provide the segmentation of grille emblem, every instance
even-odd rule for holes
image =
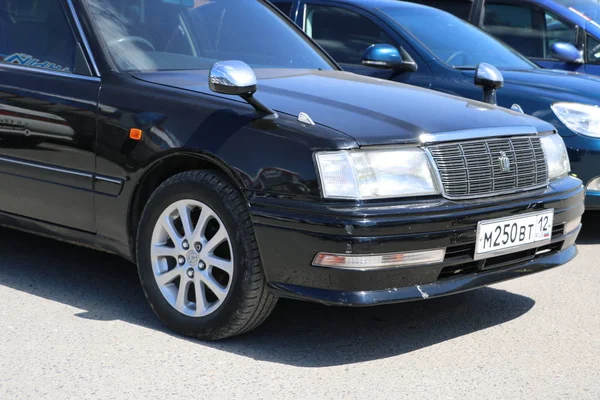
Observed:
[[[500,163],[502,173],[503,172],[510,172],[510,166],[511,168],[510,161],[510,160],[507,155],[503,150],[501,153],[500,151],[500,156],[498,159]]]

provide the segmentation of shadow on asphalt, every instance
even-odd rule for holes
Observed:
[[[600,211],[589,211],[584,214],[582,221],[583,226],[580,234],[577,241],[578,244],[586,245],[591,244],[600,244]]]
[[[379,359],[407,353],[510,321],[528,312],[535,304],[534,299],[492,288],[484,289],[444,298],[418,302],[358,309],[325,306],[282,299],[273,314],[262,327],[244,336],[211,343],[189,340],[192,345],[206,346],[260,360],[305,367],[324,367]],[[171,334],[156,318],[147,304],[139,283],[135,266],[115,256],[23,233],[0,228],[0,285],[71,306],[83,310],[76,316],[99,321],[120,320]]]

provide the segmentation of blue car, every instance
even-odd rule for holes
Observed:
[[[542,67],[600,75],[600,3],[596,0],[420,0],[408,0],[445,10],[478,26],[506,43]]]
[[[499,105],[529,114],[554,124],[563,138],[568,148],[573,170],[587,184],[586,209],[600,209],[600,102],[600,78],[589,75],[540,68],[529,60],[476,27],[444,11],[418,4],[387,0],[297,0],[293,2],[274,2],[283,12],[288,14],[304,31],[324,49],[346,70],[360,74],[424,87],[447,93],[480,100],[482,96],[481,89],[474,84],[477,64],[488,63],[500,69],[504,78],[504,87],[498,92],[497,101]]]

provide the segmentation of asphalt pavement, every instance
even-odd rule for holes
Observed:
[[[140,398],[181,399],[277,398],[310,399],[341,398],[380,399],[600,399],[600,213],[586,216],[578,258],[570,264],[550,271],[452,297],[405,304],[359,309],[331,307],[292,301],[281,301],[269,321],[257,330],[244,336],[214,343],[192,340],[167,331],[156,319],[145,300],[133,265],[110,255],[11,230],[0,228],[0,399],[117,399]]]

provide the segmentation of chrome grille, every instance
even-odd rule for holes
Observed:
[[[463,198],[478,197],[524,190],[544,186],[548,181],[548,172],[544,153],[538,137],[514,137],[504,138],[479,140],[433,145],[428,148],[437,166],[446,196],[450,198]]]

